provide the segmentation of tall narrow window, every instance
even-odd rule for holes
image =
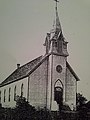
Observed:
[[[11,98],[11,88],[9,88],[9,97],[8,101],[10,102]]]
[[[23,84],[22,82],[21,89],[21,97],[23,97]]]
[[[0,104],[1,102],[1,90],[0,92]]]
[[[4,103],[6,100],[6,88],[4,91]]]
[[[14,102],[16,99],[16,87],[15,85],[14,92]]]

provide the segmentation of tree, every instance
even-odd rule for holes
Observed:
[[[77,102],[77,110],[79,114],[77,115],[79,115],[79,119],[82,120],[86,120],[87,118],[86,119],[87,115],[87,110],[88,110],[86,106],[86,102],[87,100],[82,94],[78,93],[77,96],[77,100],[76,98]]]
[[[80,107],[83,107],[86,103],[87,100],[82,94],[78,93],[76,97],[77,109],[81,108],[80,109],[82,108]]]
[[[14,109],[13,120],[35,120],[34,117],[35,112],[36,112],[35,108],[31,106],[28,102],[27,100],[26,102],[26,98],[22,97],[18,97],[18,99],[16,101],[16,108]]]
[[[5,120],[5,109],[3,108],[1,102],[0,104],[0,120]]]

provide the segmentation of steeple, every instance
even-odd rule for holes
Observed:
[[[62,32],[61,26],[58,14],[58,9],[57,11],[58,7],[57,9],[57,3],[60,1],[55,0],[53,1],[56,1],[55,12],[55,18],[53,26],[53,29],[49,32],[54,35],[51,37],[55,37],[57,39]]]
[[[67,43],[69,42],[66,42],[63,36],[62,31],[62,30],[59,18],[58,13],[57,7],[57,3],[60,1],[57,0],[53,0],[56,2],[55,11],[55,20],[53,25],[53,29],[50,30],[50,32],[49,34],[48,32],[46,37],[44,46],[46,47],[46,54],[51,53],[53,53],[64,56],[68,56],[67,47]]]

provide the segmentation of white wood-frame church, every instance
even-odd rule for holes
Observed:
[[[54,110],[52,111],[58,110],[58,105],[60,102],[62,96],[62,100],[63,104],[67,104],[72,110],[76,108],[76,101],[77,85],[77,81],[79,81],[79,79],[78,77],[70,65],[67,60],[68,55],[69,55],[67,51],[67,43],[68,43],[63,36],[62,30],[58,15],[57,6],[57,0],[55,0],[56,2],[56,6],[55,10],[56,12],[56,16],[54,26],[52,30],[51,30],[49,34],[48,32],[45,41],[44,46],[46,49],[45,54],[29,62],[22,66],[21,67],[18,63],[17,65],[17,69],[0,84],[0,103],[1,103],[3,107],[15,107],[16,101],[15,102],[16,96],[21,96],[26,98],[30,104],[36,107],[36,108],[40,107],[41,108],[47,107],[50,110]]]

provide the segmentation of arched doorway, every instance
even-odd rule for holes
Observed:
[[[54,99],[57,103],[57,104],[61,106],[63,101],[63,84],[61,80],[59,79],[55,82],[54,87]]]

